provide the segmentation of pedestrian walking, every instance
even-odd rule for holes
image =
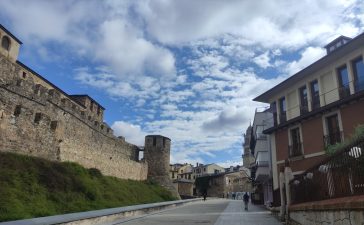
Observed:
[[[206,201],[207,193],[206,189],[203,194],[203,200]]]
[[[248,210],[249,196],[247,192],[246,192],[243,197],[244,204],[246,212]]]

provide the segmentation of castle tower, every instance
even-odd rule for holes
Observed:
[[[23,43],[18,39],[4,27],[0,24],[0,53],[7,57],[10,61],[15,62],[16,62],[18,57],[20,45]]]
[[[148,180],[152,180],[156,182],[170,191],[176,197],[180,198],[179,194],[173,185],[171,178],[169,177],[170,153],[171,140],[169,138],[159,135],[149,135],[145,137],[144,158],[148,164]]]

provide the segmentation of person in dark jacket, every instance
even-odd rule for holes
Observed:
[[[245,210],[247,211],[248,210],[249,196],[247,192],[243,195],[244,206],[245,204]]]
[[[203,198],[205,202],[206,200],[207,194],[207,190],[206,189],[203,193]]]

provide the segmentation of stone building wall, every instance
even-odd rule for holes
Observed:
[[[143,180],[147,179],[147,163],[138,161],[139,150],[137,146],[128,143],[122,138],[115,137],[110,127],[102,121],[94,120],[95,116],[84,107],[71,99],[62,91],[44,81],[31,70],[18,62],[14,63],[0,54],[0,151],[6,151],[13,152],[45,158],[51,160],[76,162],[88,168],[98,168],[106,175],[114,176],[126,179]]]

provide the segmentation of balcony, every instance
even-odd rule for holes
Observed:
[[[346,97],[350,96],[350,88],[349,84],[346,84],[344,85],[340,87],[339,87],[338,91],[339,89],[339,93],[340,99],[346,98]]]
[[[333,132],[328,134],[323,137],[324,145],[326,147],[327,147],[331,145],[336,145],[334,144],[341,143],[343,140],[343,132],[341,131],[337,132]]]
[[[356,80],[354,83],[354,88],[356,93],[364,90],[364,80]]]
[[[263,133],[257,133],[256,135],[256,139],[259,140],[266,140],[267,139],[267,135],[266,135]]]
[[[286,112],[281,113],[279,114],[280,122],[281,123],[288,121],[287,120]]]
[[[275,111],[273,114],[273,125],[276,126],[278,125],[277,117],[277,113]]]
[[[288,146],[289,153],[289,157],[295,157],[300,156],[302,155],[303,143],[299,142]]]
[[[301,115],[305,114],[309,112],[308,103],[309,102],[304,103],[306,104],[300,105],[300,115]]]
[[[312,96],[311,107],[312,105],[312,110],[320,108],[320,97],[319,95],[316,95]]]

